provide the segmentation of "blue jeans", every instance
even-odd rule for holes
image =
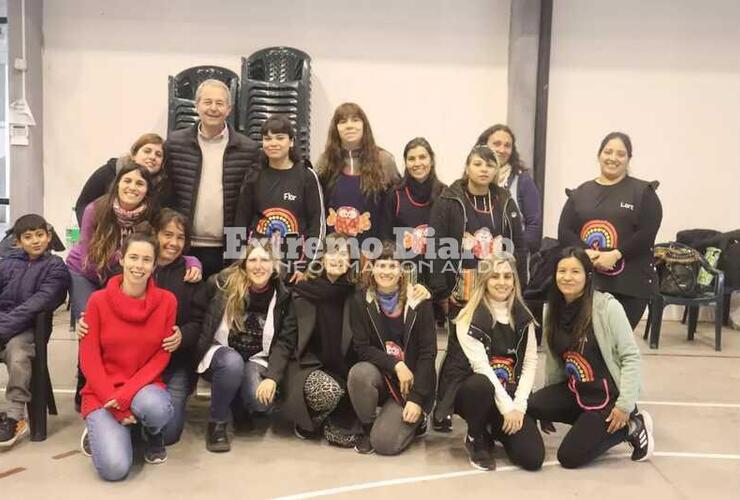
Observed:
[[[209,368],[202,376],[212,384],[211,393],[210,416],[212,422],[228,422],[231,409],[231,404],[238,397],[244,408],[250,413],[266,413],[271,410],[272,405],[265,406],[256,399],[256,389],[263,379],[266,368],[254,362],[245,362],[240,354],[230,347],[222,347],[214,354]]]
[[[97,290],[102,289],[100,285],[91,281],[86,277],[74,271],[70,271],[71,279],[70,293],[71,313],[75,320],[79,319],[81,313],[85,311],[90,295]]]
[[[89,413],[85,420],[88,431],[93,463],[100,477],[108,481],[116,481],[124,479],[127,475],[132,465],[133,455],[131,435],[131,427],[123,425],[106,409],[102,408]],[[170,395],[167,391],[155,385],[147,385],[138,391],[131,403],[131,411],[136,416],[137,420],[150,435],[159,434],[172,417],[173,411]]]
[[[197,381],[195,373],[192,369],[185,367],[178,367],[174,368],[168,367],[162,375],[162,379],[167,385],[167,389],[172,400],[173,414],[172,418],[163,430],[165,444],[169,446],[179,441],[184,427],[187,402],[195,387]]]

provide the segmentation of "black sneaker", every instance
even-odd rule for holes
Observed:
[[[356,439],[354,448],[358,453],[363,454],[374,454],[375,451],[370,439],[369,433],[361,433]]]
[[[422,413],[421,419],[421,423],[417,427],[415,431],[415,438],[421,438],[426,436],[429,432],[428,419],[427,415]]]
[[[0,447],[8,448],[15,444],[20,439],[29,433],[29,429],[27,421],[24,419],[17,420],[13,418],[8,418],[7,415],[3,415],[0,419]]]
[[[300,427],[296,424],[294,424],[294,435],[298,438],[302,440],[315,440],[321,438],[321,433],[320,429],[311,431],[304,429]]]
[[[82,454],[87,457],[91,457],[92,455],[88,431],[89,430],[85,427],[80,440],[80,446]]]
[[[227,422],[209,422],[206,435],[206,447],[208,451],[215,452],[227,452],[231,450],[227,429]]]
[[[649,459],[652,455],[654,451],[653,422],[652,417],[645,410],[630,417],[629,426],[631,430],[628,434],[626,440],[632,446],[633,450],[631,457],[632,461],[644,461]]]
[[[145,463],[154,464],[159,464],[165,462],[167,459],[167,454],[164,442],[164,437],[162,431],[154,435],[151,434],[142,428],[142,433],[145,445],[144,454]]]
[[[439,420],[433,418],[433,428],[436,432],[447,433],[452,432],[452,416],[448,415]]]
[[[496,466],[494,458],[490,451],[489,444],[485,438],[474,438],[466,434],[465,443],[466,450],[468,451],[470,464],[475,468],[480,470],[487,471],[495,470]]]

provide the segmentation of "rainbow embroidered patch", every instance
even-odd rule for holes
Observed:
[[[496,375],[503,385],[514,382],[515,378],[514,363],[512,358],[495,356],[490,359],[490,364]]]
[[[596,250],[607,250],[617,248],[618,244],[618,233],[614,225],[605,220],[592,220],[584,224],[581,230],[580,235],[581,240],[590,248]],[[600,273],[611,276],[620,274],[624,269],[625,264],[624,259],[620,259],[616,264],[612,270],[606,271],[599,270]]]
[[[569,378],[579,382],[590,382],[594,381],[594,374],[593,369],[588,361],[580,353],[572,351],[568,351],[563,356],[565,367],[565,371]]]
[[[269,208],[263,212],[263,216],[258,222],[256,226],[256,232],[266,236],[271,236],[277,232],[281,237],[285,237],[289,233],[298,233],[298,221],[295,215],[289,210],[281,208]]]

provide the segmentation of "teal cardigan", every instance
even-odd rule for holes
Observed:
[[[611,294],[595,291],[593,298],[592,323],[595,337],[607,367],[619,390],[619,396],[615,404],[617,408],[629,414],[635,409],[641,385],[639,348],[635,342],[633,332],[626,315],[620,303]],[[547,343],[548,334],[543,339],[546,356],[546,378],[545,382],[546,386],[565,382],[567,378],[564,369],[564,362],[552,352]]]

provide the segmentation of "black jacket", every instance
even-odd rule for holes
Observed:
[[[435,361],[437,348],[434,315],[431,300],[425,300],[414,308],[406,306],[404,313],[404,362],[414,375],[414,383],[408,400],[427,408],[433,399],[436,383]],[[381,322],[379,305],[370,293],[359,289],[350,300],[350,320],[352,327],[354,347],[359,361],[372,362],[383,374],[395,377],[396,359],[387,354],[379,329]]]
[[[200,296],[206,308],[199,337],[194,352],[194,361],[196,366],[204,356],[213,343],[214,337],[222,321],[225,309],[225,296],[219,286],[223,286],[225,279],[225,270],[213,275],[206,281],[206,292]],[[276,275],[271,278],[277,294],[274,310],[274,333],[270,349],[270,353],[275,349],[282,350],[287,349],[283,344],[287,341],[278,334],[284,328],[291,328],[290,322],[295,321],[295,317],[288,314],[290,294],[281,281]],[[284,367],[274,366],[269,366],[264,378],[270,378],[278,381],[277,371],[283,372]]]
[[[206,291],[206,283],[188,283],[183,280],[186,270],[186,264],[183,256],[166,266],[155,268],[154,279],[158,287],[168,290],[174,294],[177,299],[177,312],[176,323],[182,334],[182,340],[180,346],[171,356],[169,366],[194,368],[194,350],[201,332],[201,328],[207,302],[205,295]]]
[[[193,221],[202,168],[202,154],[198,141],[198,122],[191,127],[172,132],[165,143],[168,174],[174,195],[173,207]],[[238,196],[245,175],[248,171],[258,169],[258,145],[248,137],[236,131],[228,124],[228,140],[223,159],[223,192],[224,228],[233,226]]]
[[[438,199],[434,202],[430,218],[430,225],[435,231],[434,236],[437,252],[442,238],[454,238],[462,251],[462,243],[468,220],[464,200],[465,180],[459,179],[443,191]],[[510,197],[509,192],[495,185],[491,185],[491,193],[494,209],[493,215],[496,227],[503,228],[501,235],[514,243],[514,253],[517,263],[517,271],[521,281],[526,282],[526,264],[527,248],[524,238],[522,226],[519,220],[521,216],[514,200]],[[456,263],[455,270],[445,269],[446,260],[435,258],[433,272],[430,278],[431,291],[435,300],[447,298],[452,292],[455,286],[457,275],[462,265],[462,257],[450,260]]]
[[[453,323],[449,337],[446,355],[441,367],[435,414],[435,418],[439,420],[453,413],[456,394],[460,386],[473,372],[470,364],[457,338],[457,331]],[[515,323],[513,328],[519,340],[516,355],[515,374],[518,381],[521,372],[528,341],[528,329],[533,320],[532,315],[523,307],[515,301],[514,310]],[[490,358],[492,340],[490,334],[494,322],[490,312],[486,306],[482,304],[476,310],[471,321],[470,334],[483,343]]]

